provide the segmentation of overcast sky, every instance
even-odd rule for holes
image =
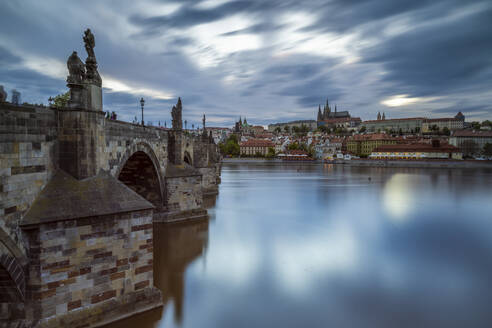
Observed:
[[[183,119],[198,125],[204,112],[210,126],[231,126],[240,115],[247,118],[249,123],[264,124],[299,119],[315,119],[318,105],[326,101],[363,119],[375,119],[378,111],[385,112],[387,118],[419,116],[448,117],[462,111],[469,120],[492,119],[492,1],[450,0],[277,0],[135,1],[1,0],[0,5],[0,83],[10,95],[13,88],[21,92],[23,101],[47,104],[47,98],[65,92],[66,60],[74,49],[84,61],[87,55],[82,41],[83,31],[89,27],[93,31],[96,41],[95,51],[104,88],[103,95],[104,109],[117,112],[121,119],[131,121],[135,115],[140,119],[139,98],[145,97],[146,121],[170,123],[170,109],[180,95],[184,105]]]

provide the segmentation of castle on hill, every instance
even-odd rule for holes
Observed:
[[[333,112],[331,107],[330,107],[328,99],[327,98],[326,104],[323,109],[323,111],[321,111],[321,107],[319,104],[318,112],[317,121],[323,121],[340,118],[349,118],[351,117],[348,111],[339,111],[338,113],[337,109],[336,104]]]

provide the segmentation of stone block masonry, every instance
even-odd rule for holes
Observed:
[[[24,246],[18,225],[21,218],[26,212],[38,194],[49,180],[57,166],[57,128],[56,111],[51,109],[28,106],[15,106],[5,103],[0,105],[0,219],[0,228],[7,232],[12,239],[24,251]]]
[[[160,292],[153,287],[153,240],[152,209],[102,216],[97,216],[42,224],[25,228],[29,246],[28,252],[30,261],[27,293],[31,303],[27,311],[26,317],[34,326],[45,327],[57,326],[68,327],[86,327],[98,323],[115,320],[125,315],[129,307],[133,307],[133,313],[141,311],[160,304]]]

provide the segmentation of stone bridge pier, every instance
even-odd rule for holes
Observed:
[[[172,110],[173,128],[168,130],[106,119],[102,107],[101,79],[97,70],[97,62],[92,49],[84,64],[75,52],[69,57],[67,85],[70,90],[70,100],[65,108],[51,108],[0,103],[0,327],[94,327],[163,305],[161,291],[154,286],[153,271],[154,223],[203,218],[208,216],[203,204],[203,197],[217,192],[220,179],[218,175],[220,162],[217,148],[206,135],[194,137],[182,130],[182,104],[180,98]],[[87,30],[84,40],[93,40],[93,35]]]

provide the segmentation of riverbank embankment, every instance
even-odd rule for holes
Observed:
[[[378,160],[362,159],[344,160],[322,161],[308,161],[304,162],[300,161],[284,161],[280,159],[248,158],[224,158],[223,163],[243,163],[247,164],[266,163],[276,163],[302,165],[331,164],[348,166],[367,167],[388,167],[433,168],[448,168],[471,169],[480,169],[487,168],[492,169],[492,161],[466,160],[455,161],[451,160]]]

